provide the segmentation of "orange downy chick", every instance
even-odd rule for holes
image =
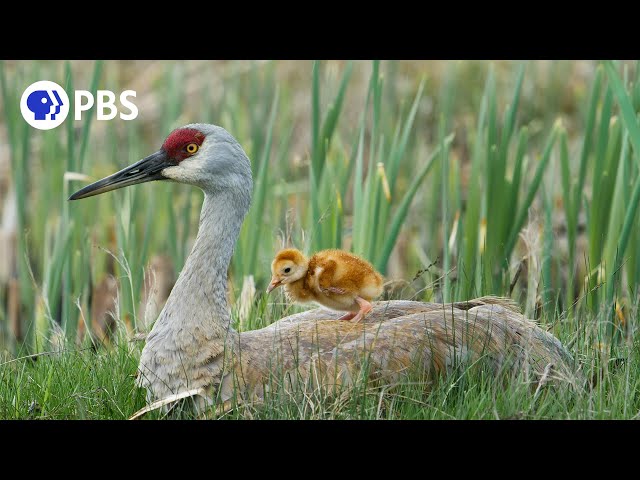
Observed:
[[[284,249],[277,253],[272,263],[272,277],[267,293],[283,284],[288,300],[298,303],[306,303],[313,302],[334,310],[350,312],[339,319],[359,321],[372,309],[371,301],[383,292],[383,278],[368,261],[343,250],[331,249],[318,252],[308,259],[298,249]]]

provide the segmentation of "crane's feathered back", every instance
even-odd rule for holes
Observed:
[[[265,385],[272,385],[270,378],[274,370],[295,372],[281,377],[290,383],[281,387],[294,390],[298,381],[311,381],[316,387],[348,386],[353,384],[363,365],[367,366],[369,378],[390,385],[401,381],[402,377],[420,371],[433,381],[434,375],[446,373],[455,363],[476,361],[483,356],[495,369],[506,368],[527,372],[534,380],[551,364],[559,378],[572,378],[573,360],[556,338],[522,316],[509,299],[485,297],[466,302],[438,304],[400,300],[376,303],[373,311],[359,324],[330,319],[327,311],[316,309],[287,317],[266,328],[243,333],[239,336],[226,378],[235,380],[223,383],[220,395],[223,401],[233,397],[238,383],[248,399],[262,399]]]

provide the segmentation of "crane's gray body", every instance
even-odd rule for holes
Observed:
[[[336,314],[318,309],[288,317],[260,330],[238,333],[230,325],[230,313],[227,302],[227,273],[236,240],[251,201],[252,179],[249,159],[235,139],[221,127],[203,124],[186,125],[207,135],[198,154],[162,171],[163,177],[200,187],[205,193],[198,234],[193,248],[165,305],[148,337],[140,359],[138,385],[147,389],[149,401],[163,399],[170,395],[202,387],[206,390],[208,404],[214,398],[225,401],[237,393],[244,398],[261,397],[273,371],[296,371],[295,375],[286,376],[303,382],[348,384],[357,376],[365,355],[373,378],[394,383],[416,363],[429,371],[446,371],[458,355],[471,360],[486,355],[497,365],[502,365],[509,353],[514,355],[517,367],[541,373],[550,363],[561,369],[571,365],[572,359],[557,339],[518,313],[508,299],[484,298],[446,305],[405,301],[375,302],[373,311],[360,323],[336,320]]]

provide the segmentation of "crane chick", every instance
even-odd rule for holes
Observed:
[[[339,319],[359,322],[372,309],[371,300],[379,296],[383,290],[383,278],[369,262],[346,251],[331,249],[318,252],[308,259],[298,249],[284,249],[277,253],[271,265],[272,277],[267,293],[283,284],[288,300],[299,303],[308,303],[313,302],[334,310],[350,312]]]

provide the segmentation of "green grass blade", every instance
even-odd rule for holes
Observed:
[[[552,214],[553,204],[547,192],[543,190],[542,194],[543,198],[544,218],[543,240],[541,269],[542,273],[542,285],[541,292],[543,307],[547,314],[547,318],[551,318],[555,309],[552,303],[556,298],[553,294],[552,271],[552,256],[554,237],[552,218]]]
[[[423,180],[429,172],[440,153],[440,147],[437,147],[432,153],[422,168],[413,179],[409,187],[395,213],[385,242],[378,260],[376,263],[376,268],[383,273],[386,272],[386,266],[403,223],[405,219],[414,196]],[[443,140],[446,146],[450,145],[454,137],[450,135]]]
[[[525,70],[525,66],[523,63],[519,68],[516,81],[516,85],[511,103],[507,112],[506,119],[503,129],[502,141],[501,146],[501,151],[503,155],[502,161],[503,165],[506,164],[506,158],[510,141],[515,128],[516,117],[520,100],[521,91]]]
[[[571,186],[571,175],[569,161],[569,154],[566,128],[561,127],[559,134],[560,142],[560,161],[563,204],[567,226],[568,248],[568,269],[565,302],[566,308],[570,310],[573,303],[575,260],[575,245],[576,239],[577,219],[572,213],[576,211],[573,205],[573,200]]]
[[[484,196],[481,188],[482,174],[487,175],[481,168],[485,165],[484,158],[486,151],[485,144],[486,138],[485,133],[489,91],[491,87],[492,76],[488,75],[486,80],[483,94],[481,100],[475,130],[471,155],[471,178],[478,180],[470,182],[466,205],[463,234],[463,251],[458,269],[459,275],[463,275],[466,281],[465,297],[471,297],[478,286],[476,280],[479,274],[479,265],[481,265],[481,257],[479,250],[479,232],[481,224],[482,204]]]
[[[266,142],[260,161],[259,171],[254,195],[253,205],[251,211],[251,220],[248,224],[250,228],[255,228],[256,225],[262,225],[262,219],[264,215],[269,178],[268,174],[269,170],[269,162],[273,137],[274,126],[278,108],[279,98],[279,91],[276,90],[274,97],[267,127]],[[245,270],[242,274],[247,275],[257,270],[257,260],[259,243],[263,241],[260,235],[252,234],[249,250],[249,263],[245,265]]]
[[[348,62],[341,80],[337,95],[328,110],[322,126],[319,142],[315,147],[321,150],[316,154],[319,161],[317,165],[316,175],[320,176],[324,167],[324,159],[326,155],[326,150],[329,146],[335,130],[341,111],[347,86],[350,79],[353,66],[352,62]]]
[[[606,298],[609,306],[613,304],[614,291],[617,283],[616,276],[620,270],[625,254],[634,224],[638,205],[640,201],[640,175],[638,175],[635,181],[631,196],[627,206],[621,232],[617,246],[616,260],[612,272],[611,277],[608,281]],[[640,155],[640,128],[629,97],[625,90],[624,86],[613,65],[612,62],[606,62],[605,65],[609,82],[614,93],[622,114],[622,119],[627,131],[636,156]]]
[[[316,156],[320,150],[319,143],[321,141],[320,130],[320,82],[319,78],[320,72],[320,65],[319,61],[314,61],[312,65],[312,121],[311,125],[312,133],[312,148],[311,169],[316,182],[319,178],[319,163],[320,159]],[[313,218],[317,218],[315,214]]]
[[[593,133],[595,126],[598,102],[600,97],[600,92],[603,74],[603,70],[600,65],[597,69],[591,90],[587,117],[583,139],[580,161],[578,180],[573,194],[572,217],[577,219],[580,211],[581,203],[581,199],[583,194],[586,177],[589,154],[592,148],[592,143]]]
[[[619,105],[623,121],[625,126],[629,132],[629,137],[637,156],[640,155],[640,130],[632,104],[625,90],[625,88],[611,61],[606,61],[605,65],[608,80]]]
[[[388,175],[390,187],[393,192],[400,162],[400,160],[404,157],[409,139],[411,134],[426,82],[426,79],[423,78],[420,83],[409,113],[402,129],[402,133],[397,148],[394,149],[389,164],[388,171]]]
[[[508,199],[508,205],[506,219],[513,219],[518,205],[520,191],[524,158],[528,147],[529,138],[528,129],[527,127],[523,127],[520,131],[516,153],[513,175],[510,184],[510,193]]]
[[[551,134],[544,151],[526,195],[523,203],[520,208],[510,232],[503,254],[502,261],[507,261],[515,245],[518,235],[524,224],[528,214],[528,210],[532,203],[539,186],[542,180],[544,172],[551,156],[551,153],[557,137],[558,127],[557,123]]]
[[[83,167],[89,136],[93,115],[86,115],[82,127],[80,148],[78,157],[77,166],[78,171],[83,171]],[[101,77],[102,73],[103,62],[99,60],[95,62],[92,74],[89,91],[95,96],[97,95],[98,83]]]
[[[449,219],[450,215],[449,208],[449,155],[448,144],[445,137],[445,118],[441,116],[439,134],[440,140],[439,144],[441,172],[441,216],[443,237],[442,241],[443,251],[443,258],[442,262],[444,274],[442,293],[444,302],[450,301],[450,280],[449,271],[451,263],[448,240],[450,229]]]

